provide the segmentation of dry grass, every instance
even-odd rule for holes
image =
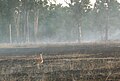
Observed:
[[[8,57],[2,57],[3,60],[0,61],[0,80],[5,81],[18,81],[16,80],[23,81],[60,81],[108,81],[111,79],[115,81],[116,81],[119,79],[120,71],[119,66],[120,68],[120,59],[118,56],[117,58],[113,57],[103,58],[99,57],[96,58],[94,54],[73,54],[69,55],[59,55],[51,56],[53,55],[46,56],[48,55],[43,55],[44,61],[44,62],[40,67],[40,69],[37,69],[37,65],[36,67],[34,56],[16,56],[12,57],[8,56],[9,60],[5,59]]]
[[[69,45],[64,47],[64,45],[62,46],[58,45],[60,46],[52,46],[53,48],[50,47],[45,49],[46,50],[50,48],[52,52],[47,54],[43,54],[44,63],[40,65],[40,69],[38,69],[36,64],[35,54],[25,56],[24,54],[19,56],[0,56],[0,81],[120,81],[120,51],[119,45],[113,44],[109,46],[106,46],[109,44],[107,44],[103,46],[100,44],[96,46],[97,45],[92,45],[87,46],[87,44],[84,44],[84,46],[80,46],[72,47],[74,46],[69,47]],[[74,51],[75,49],[76,51],[77,52],[72,52],[71,49]],[[6,46],[3,48],[7,48],[7,44]],[[66,50],[69,51],[69,52],[64,51]]]

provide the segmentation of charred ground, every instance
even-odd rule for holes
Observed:
[[[120,44],[118,43],[91,43],[89,44],[73,44],[55,45],[39,45],[21,46],[0,48],[0,56],[1,54],[0,61],[0,80],[10,81],[14,80],[15,81],[40,81],[84,81],[119,81],[120,79]],[[35,55],[40,53],[43,53],[44,63],[40,65],[40,69],[37,69],[35,58]]]

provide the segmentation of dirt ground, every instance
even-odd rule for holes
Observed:
[[[111,43],[107,44],[101,43],[103,44],[94,43],[92,44],[81,44],[53,45],[36,46],[32,47],[26,46],[28,47],[17,47],[7,48],[9,47],[0,48],[0,81],[120,81],[120,44],[118,43]],[[39,54],[42,53],[43,55],[44,62],[41,64],[39,70],[37,67],[36,59],[35,59],[37,54]]]

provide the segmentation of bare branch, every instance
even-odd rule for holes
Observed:
[[[71,3],[69,3],[65,0],[64,1],[67,5],[71,6]],[[71,1],[72,0],[70,0],[70,1]]]

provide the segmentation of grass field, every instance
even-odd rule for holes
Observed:
[[[0,57],[0,81],[120,81],[120,49],[119,44],[86,44],[82,45],[60,45],[48,46],[32,48],[28,50],[28,48],[24,49],[16,48],[1,48],[1,50],[4,49],[4,51],[1,51],[0,52],[1,56]],[[43,54],[44,63],[40,65],[40,69],[37,68],[36,61],[35,57],[37,56],[35,55],[42,52]],[[9,52],[3,52],[6,51],[8,51],[9,49]],[[14,50],[18,50],[16,51],[14,53]]]

